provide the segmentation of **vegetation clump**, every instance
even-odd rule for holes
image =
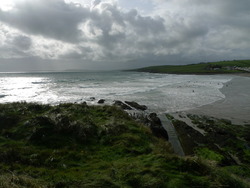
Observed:
[[[89,106],[85,103],[79,104],[61,104],[57,106],[43,105],[25,102],[21,103],[0,104],[0,188],[21,187],[39,188],[42,187],[74,187],[171,187],[219,187],[223,186],[228,187],[247,187],[247,179],[249,173],[246,167],[244,171],[235,166],[230,170],[214,165],[196,156],[190,157],[179,157],[171,153],[171,148],[168,142],[160,138],[155,137],[149,128],[135,121],[124,111],[114,106]],[[212,152],[210,159],[214,160],[220,159],[218,154],[214,159]]]

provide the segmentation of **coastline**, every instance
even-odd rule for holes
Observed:
[[[230,81],[224,84],[224,85],[220,90],[225,96],[225,98],[220,100],[213,103],[198,107],[195,109],[188,110],[183,112],[185,113],[209,116],[221,119],[227,119],[231,121],[235,124],[239,124],[241,125],[246,124],[250,124],[250,120],[249,116],[250,112],[250,78],[249,79],[250,74],[246,75],[244,74],[245,76],[239,75],[235,77]]]
[[[246,77],[250,77],[250,73],[238,73],[234,74],[234,75]]]

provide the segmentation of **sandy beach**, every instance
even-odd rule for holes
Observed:
[[[217,118],[221,118],[230,120],[235,124],[250,124],[250,79],[249,77],[241,76],[235,76],[231,81],[227,82],[221,90],[221,91],[225,96],[225,98],[221,100],[214,103],[202,106],[195,109],[189,110],[185,112],[187,113],[202,115],[206,115],[211,116]]]

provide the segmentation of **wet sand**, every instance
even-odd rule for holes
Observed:
[[[214,103],[202,106],[195,109],[189,110],[185,112],[187,113],[211,116],[216,118],[225,119],[231,120],[233,124],[250,124],[250,77],[241,76],[237,76],[232,79],[232,80],[225,84],[221,91],[225,96],[225,99],[223,99]]]

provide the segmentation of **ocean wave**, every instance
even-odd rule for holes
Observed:
[[[44,103],[57,104],[61,102],[77,102],[81,98],[86,100],[90,97],[100,98],[114,100],[132,100],[150,106],[155,109],[160,109],[164,110],[169,109],[173,111],[181,109],[192,108],[219,100],[224,97],[220,91],[222,85],[231,79],[227,76],[209,76],[187,75],[171,75],[142,73],[134,74],[136,73],[118,72],[120,73],[115,72],[108,75],[105,73],[87,73],[81,74],[67,73],[66,75],[62,74],[51,74],[42,78],[34,77],[25,79],[22,77],[15,77],[15,79],[6,76],[1,84],[1,90],[4,94],[0,95],[1,102],[13,102],[22,99],[30,102],[34,101]]]

